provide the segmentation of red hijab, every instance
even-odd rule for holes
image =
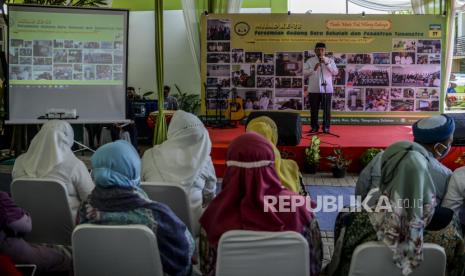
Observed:
[[[264,196],[302,197],[296,193],[290,191],[283,187],[276,172],[273,161],[275,160],[273,149],[270,143],[260,135],[253,133],[246,133],[237,138],[230,144],[227,155],[227,168],[225,173],[221,192],[209,205],[200,219],[200,223],[206,232],[210,243],[216,246],[222,234],[230,230],[282,231],[295,231],[301,233],[305,225],[309,223],[313,216],[304,206],[296,208],[295,212],[264,212]],[[276,210],[279,204],[275,204]]]

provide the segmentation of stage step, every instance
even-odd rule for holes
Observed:
[[[211,156],[212,160],[225,160],[227,155],[228,145],[213,145],[211,153]]]
[[[213,159],[213,163],[215,170],[215,171],[217,178],[222,178],[224,174],[226,167],[226,163],[224,159],[223,160]]]
[[[321,141],[320,154],[322,158],[320,162],[319,172],[328,172],[332,169],[325,158],[333,153],[334,148],[341,148],[349,159],[352,159],[352,163],[349,168],[349,172],[358,172],[362,169],[359,160],[364,151],[372,147],[380,148],[384,148],[396,141],[403,140],[412,140],[411,128],[406,126],[350,126],[334,125],[331,130],[336,134],[341,135],[340,138],[323,134],[320,135]],[[212,143],[212,148],[211,155],[215,168],[218,177],[222,177],[226,168],[225,161],[229,144],[237,137],[246,132],[244,125],[234,129],[208,129]],[[305,159],[305,149],[310,143],[311,137],[303,135],[300,144],[295,146],[278,146],[283,158],[296,160],[302,170]],[[303,126],[302,133],[306,133],[310,130],[308,125]]]

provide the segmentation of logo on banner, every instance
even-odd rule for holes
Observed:
[[[429,37],[436,38],[442,37],[441,36],[441,24],[430,24],[429,29]]]
[[[245,22],[237,22],[239,23],[235,24],[234,29],[235,33],[240,36],[245,36],[250,30],[250,26]]]

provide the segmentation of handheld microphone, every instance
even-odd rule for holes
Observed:
[[[321,86],[326,87],[327,85],[326,81],[323,76],[324,76],[323,71],[323,67],[322,65],[326,64],[324,60],[324,56],[318,56],[320,65],[320,73],[322,77],[323,77],[321,82]]]

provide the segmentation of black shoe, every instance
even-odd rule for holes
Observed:
[[[318,132],[318,128],[312,128],[310,131],[310,133],[317,133]]]
[[[329,133],[330,132],[329,128],[324,128],[323,131],[323,133]]]

